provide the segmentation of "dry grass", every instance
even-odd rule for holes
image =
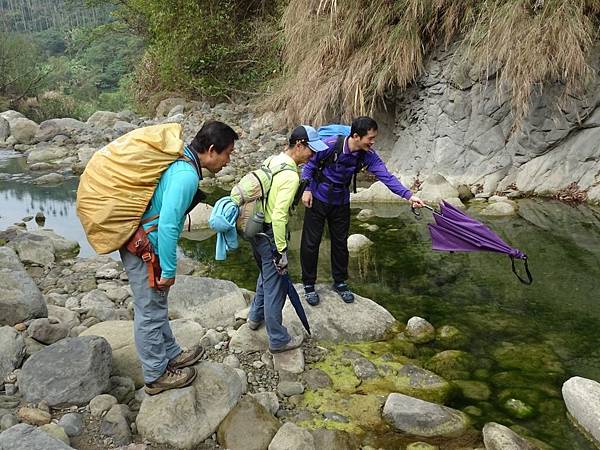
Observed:
[[[428,54],[438,45],[446,46],[455,41],[461,42],[461,54],[481,69],[498,68],[499,84],[510,91],[514,113],[518,120],[526,113],[531,91],[546,81],[559,81],[564,83],[566,95],[575,92],[594,74],[587,61],[591,49],[597,39],[600,8],[600,0],[304,0],[294,0],[289,2],[282,19],[284,76],[269,106],[286,110],[290,123],[309,121],[317,124],[333,120],[348,120],[355,115],[371,113],[379,100],[393,89],[403,89],[421,73]]]

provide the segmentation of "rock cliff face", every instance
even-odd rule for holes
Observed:
[[[387,159],[391,168],[408,181],[418,179],[422,180],[435,172],[445,176],[453,185],[468,184],[479,192],[490,193],[507,188],[540,195],[551,195],[576,183],[578,190],[587,191],[589,201],[600,201],[600,120],[598,80],[593,81],[582,95],[560,100],[561,87],[557,85],[545,86],[532,96],[530,108],[519,129],[514,130],[508,89],[499,90],[493,73],[479,73],[461,63],[462,58],[451,50],[436,55],[428,63],[424,74],[407,90],[398,96],[394,103],[395,124],[393,130],[396,141]],[[600,55],[596,52],[592,65],[598,68]]]

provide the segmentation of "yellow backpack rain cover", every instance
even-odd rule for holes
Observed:
[[[165,124],[140,128],[125,134],[96,152],[90,160],[81,176],[77,193],[77,213],[90,243],[96,252],[103,254],[112,252],[123,246],[136,230],[152,196],[161,175],[172,162],[183,155],[182,125],[176,124]]]

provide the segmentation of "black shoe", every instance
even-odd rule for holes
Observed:
[[[305,292],[304,297],[307,303],[312,306],[315,306],[319,304],[320,300],[318,293],[316,293],[314,286],[315,285],[304,285],[304,290]]]
[[[334,283],[333,285],[333,289],[341,296],[342,300],[346,303],[353,303],[354,301],[354,295],[350,290],[348,286],[345,282],[341,282],[339,283]]]

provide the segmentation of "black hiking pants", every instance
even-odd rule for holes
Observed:
[[[317,270],[319,250],[326,220],[327,221],[331,243],[331,271],[334,282],[338,283],[346,281],[348,277],[348,270],[349,254],[347,244],[350,222],[350,205],[332,205],[322,202],[313,196],[312,208],[306,208],[304,218],[301,242],[301,256],[302,280],[305,285],[314,285],[317,279]]]

